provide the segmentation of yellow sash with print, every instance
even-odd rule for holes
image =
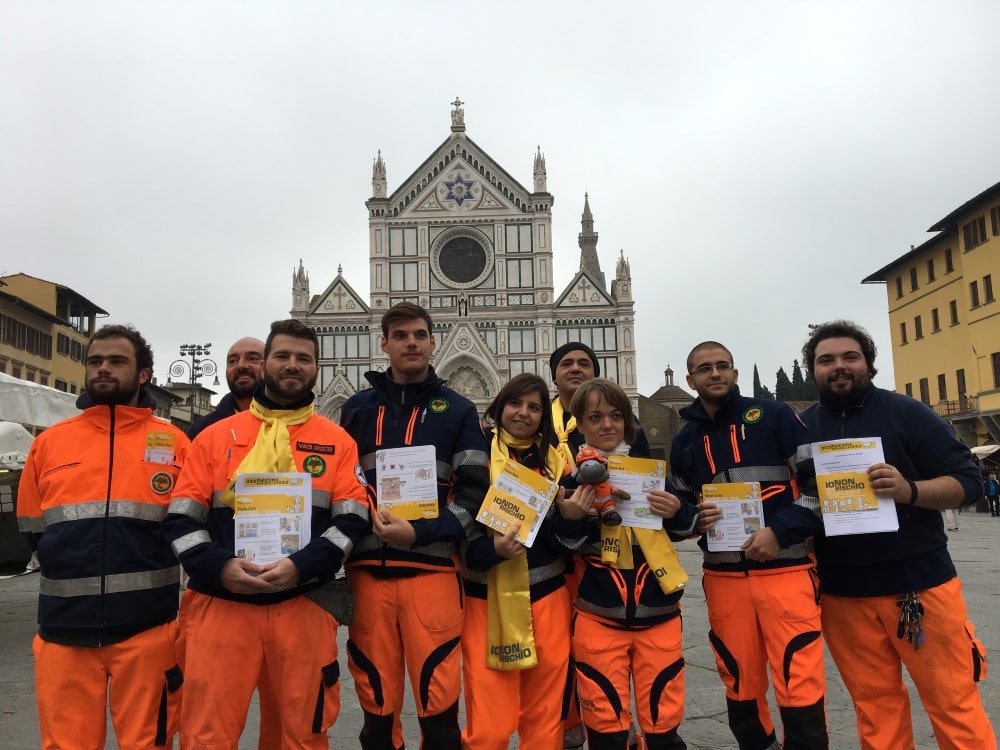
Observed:
[[[221,503],[235,510],[235,496],[234,489],[238,474],[259,473],[288,472],[297,472],[287,426],[301,424],[307,421],[314,413],[313,404],[293,410],[267,409],[254,400],[250,403],[250,410],[261,422],[259,432],[251,449],[243,459],[231,478],[222,494]]]
[[[487,574],[487,643],[486,667],[501,670],[516,670],[532,668],[538,663],[533,635],[531,608],[529,570],[526,553],[499,562]],[[497,425],[491,446],[490,469],[492,482],[501,473],[510,456],[509,449],[525,450],[538,440],[517,440]],[[538,445],[539,453],[545,457],[547,470],[560,478],[554,467],[562,467],[562,457],[553,447]]]
[[[576,461],[569,443],[569,435],[576,429],[577,425],[575,417],[571,416],[568,422],[564,422],[565,413],[560,399],[558,396],[552,400],[552,412],[553,428],[559,442],[557,449],[565,461],[569,466],[573,466]]]

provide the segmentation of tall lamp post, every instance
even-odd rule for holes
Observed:
[[[217,374],[218,368],[216,362],[208,357],[211,347],[211,343],[201,344],[186,344],[180,345],[180,354],[182,358],[190,356],[190,362],[185,359],[178,359],[171,363],[169,370],[170,377],[175,379],[183,377],[187,371],[189,375],[190,425],[195,421],[195,391],[198,384],[198,379],[203,376],[215,376],[214,385],[219,385]]]

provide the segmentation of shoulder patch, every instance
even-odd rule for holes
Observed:
[[[174,484],[174,479],[172,475],[166,472],[157,472],[150,478],[150,487],[155,494],[162,495],[167,494],[172,488]]]
[[[367,487],[368,485],[364,472],[360,464],[356,464],[355,469],[355,474],[358,481],[362,486]]]
[[[303,461],[303,467],[312,477],[320,477],[326,472],[326,460],[321,456],[312,454],[305,457]]]
[[[753,424],[759,422],[763,416],[763,410],[759,407],[755,406],[748,409],[743,416],[743,421],[747,424]]]
[[[448,410],[450,403],[445,399],[440,397],[436,397],[431,399],[428,405],[429,410],[434,414],[440,414]]]

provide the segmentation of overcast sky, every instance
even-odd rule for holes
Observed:
[[[1000,178],[1000,2],[587,2],[250,2],[48,2],[4,0],[0,10],[0,274],[23,272],[68,285],[111,313],[108,322],[131,322],[150,338],[161,383],[180,344],[212,342],[220,365],[232,340],[247,334],[265,335],[270,321],[289,315],[292,272],[302,257],[315,295],[325,288],[342,264],[347,281],[367,299],[367,213],[372,159],[381,148],[391,192],[450,134],[450,100],[463,98],[468,135],[530,190],[535,146],[545,154],[554,208],[555,287],[560,293],[579,267],[577,239],[584,192],[589,191],[604,272],[611,279],[620,250],[631,262],[636,310],[640,393],[656,391],[669,364],[683,385],[684,356],[701,339],[719,339],[732,348],[748,391],[754,362],[772,389],[776,370],[798,357],[809,323],[847,316],[870,328],[880,348],[878,384],[893,387],[885,286],[862,286],[859,280],[928,238],[927,227]]]

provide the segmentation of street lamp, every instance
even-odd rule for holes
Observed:
[[[180,345],[180,357],[191,357],[190,363],[184,359],[178,359],[171,363],[169,370],[170,378],[180,378],[189,373],[190,394],[190,424],[193,424],[195,417],[195,390],[198,384],[198,379],[203,376],[216,376],[213,385],[219,385],[216,362],[208,357],[211,347],[211,342],[204,345],[194,344],[186,344]]]

